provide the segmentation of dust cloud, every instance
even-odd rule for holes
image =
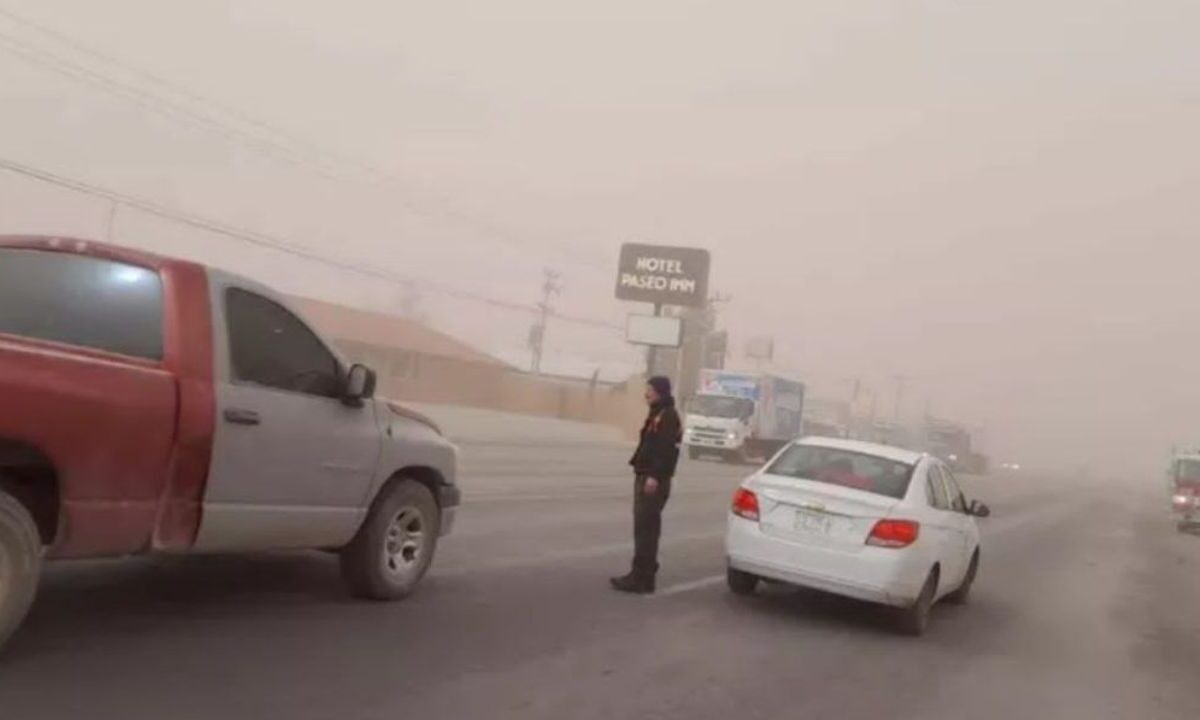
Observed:
[[[1194,279],[1200,255],[1195,199],[1200,189],[1200,51],[1194,41],[1200,5],[1182,0],[965,3],[918,1],[715,2],[614,0],[585,7],[549,1],[330,4],[313,0],[261,0],[184,4],[137,0],[3,0],[0,4],[0,160],[0,232],[52,232],[108,239],[225,265],[301,294],[388,311],[418,303],[427,322],[511,363],[525,363],[529,313],[546,267],[560,271],[564,289],[549,328],[547,357],[565,372],[619,376],[639,371],[640,357],[614,329],[631,308],[612,299],[618,245],[632,241],[707,247],[714,253],[714,287],[733,298],[719,309],[737,347],[751,336],[774,335],[779,365],[832,395],[847,394],[857,380],[906,417],[930,412],[978,427],[993,458],[1151,480],[1172,443],[1200,443]],[[315,259],[112,203],[97,188],[289,242]],[[346,264],[393,274],[407,283],[372,277]]]

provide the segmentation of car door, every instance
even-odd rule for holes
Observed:
[[[965,569],[962,557],[962,531],[958,515],[954,512],[951,499],[944,480],[944,470],[939,462],[931,460],[927,466],[926,483],[926,491],[931,511],[929,516],[937,545],[937,555],[942,568],[939,592],[951,590],[957,586]]]
[[[974,517],[968,511],[968,504],[965,496],[952,471],[947,467],[942,466],[943,478],[959,530],[961,542],[960,548],[963,574],[967,570],[972,555],[979,543],[979,536]]]
[[[216,289],[214,313],[218,337],[217,428],[198,544],[200,550],[335,547],[347,543],[356,531],[382,445],[373,402],[355,408],[341,401],[344,372],[335,355],[301,319],[265,293],[232,283]]]

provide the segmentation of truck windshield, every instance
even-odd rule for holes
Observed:
[[[1176,461],[1174,478],[1176,481],[1193,482],[1200,482],[1200,460],[1194,459],[1181,459]]]
[[[700,395],[695,397],[688,407],[689,412],[698,416],[726,418],[736,418],[747,417],[753,414],[754,402],[748,399],[728,396]]]
[[[0,248],[0,333],[57,342],[142,358],[161,359],[163,352],[163,293],[161,279],[156,272],[143,268],[93,257],[39,250]]]

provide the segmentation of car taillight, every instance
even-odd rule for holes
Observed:
[[[745,488],[739,488],[735,493],[733,500],[732,507],[733,514],[746,519],[755,521],[759,520],[759,507],[756,495],[751,491]]]
[[[892,548],[902,548],[910,545],[917,540],[919,533],[919,523],[907,520],[895,520],[885,519],[877,522],[866,541],[868,545]]]

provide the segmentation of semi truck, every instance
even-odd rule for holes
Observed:
[[[728,462],[745,462],[752,459],[769,457],[801,434],[805,391],[804,383],[767,373],[736,372],[721,370],[702,370],[697,394],[690,399],[686,410],[684,442],[689,456],[694,459],[706,455],[715,455]]]

